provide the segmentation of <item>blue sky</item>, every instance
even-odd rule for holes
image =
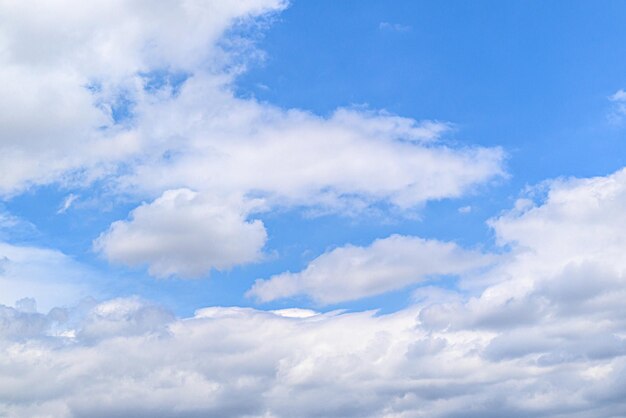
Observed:
[[[298,208],[262,215],[270,230],[267,250],[272,254],[266,261],[190,281],[171,278],[154,282],[140,267],[129,270],[104,263],[92,250],[91,243],[112,221],[125,218],[136,203],[131,201],[106,207],[84,204],[62,214],[56,213],[69,192],[88,199],[90,194],[100,194],[106,183],[75,190],[54,184],[34,187],[4,201],[5,210],[32,226],[8,233],[14,241],[59,249],[109,277],[101,290],[108,296],[137,294],[160,301],[185,315],[204,305],[255,305],[242,295],[253,280],[284,271],[301,269],[309,260],[331,248],[349,243],[362,245],[394,233],[455,241],[465,245],[491,248],[494,241],[485,221],[510,207],[526,186],[559,176],[591,176],[608,174],[624,165],[623,127],[610,119],[613,104],[607,99],[624,83],[626,47],[620,41],[626,33],[620,18],[624,6],[610,1],[599,7],[588,2],[574,2],[566,9],[553,2],[477,2],[396,2],[392,7],[381,2],[298,2],[250,32],[262,57],[249,59],[246,70],[236,78],[233,86],[239,97],[252,98],[285,108],[300,108],[325,116],[342,106],[384,111],[418,120],[427,119],[454,123],[454,132],[445,139],[456,146],[501,146],[506,154],[504,166],[508,176],[480,186],[460,198],[433,201],[413,210],[410,216],[389,214],[369,216],[305,216]],[[378,299],[356,303],[353,307],[394,309],[406,305],[407,291]],[[459,207],[471,206],[472,213],[458,213]]]
[[[611,388],[623,382],[626,350],[621,302],[625,286],[626,141],[626,3],[615,1],[328,1],[243,0],[239,2],[165,0],[153,6],[139,0],[88,4],[66,1],[0,5],[0,168],[0,352],[12,342],[40,344],[54,362],[87,346],[94,346],[93,364],[107,364],[106,344],[141,353],[155,336],[170,341],[151,349],[156,358],[137,363],[136,391],[155,386],[172,370],[184,371],[171,396],[188,396],[195,409],[141,395],[144,407],[129,402],[117,410],[102,400],[124,394],[95,388],[92,403],[109,416],[161,412],[190,418],[195,412],[223,416],[342,416],[451,417],[465,410],[480,416],[622,416],[626,407]],[[27,401],[0,389],[0,415],[19,418],[39,413],[63,417],[96,416],[75,397],[83,383],[68,376],[68,391],[44,402],[35,395]],[[247,362],[280,372],[242,372],[226,360],[218,377],[201,358],[208,351],[217,363],[231,349]],[[344,369],[346,357],[354,358],[356,371],[375,363],[376,384],[362,386]],[[127,369],[93,369],[115,386],[128,375]],[[292,408],[281,396],[299,390],[309,401]],[[461,383],[457,393],[428,384],[430,378]],[[191,363],[175,356],[163,363],[154,360],[170,350],[190,353]],[[237,381],[272,381],[268,389],[234,387]],[[225,401],[235,393],[252,400],[237,410]],[[236,335],[226,350],[210,343],[222,335]],[[246,352],[249,346],[265,347],[274,354]],[[371,387],[371,404],[356,394]],[[312,395],[299,384],[324,387]],[[488,376],[493,386],[468,376]],[[602,385],[601,394],[586,391],[592,385]],[[451,364],[463,371],[459,376],[444,367]],[[399,382],[411,382],[411,389],[397,389]],[[330,399],[327,411],[315,400]],[[213,382],[221,395],[210,399]],[[431,363],[441,368],[419,374]]]

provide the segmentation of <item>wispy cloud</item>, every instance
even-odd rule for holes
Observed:
[[[398,23],[382,22],[380,23],[379,24],[379,30],[388,31],[405,32],[409,32],[412,30],[412,26]]]
[[[65,198],[57,211],[57,214],[61,214],[66,212],[73,204],[79,197],[78,195],[71,193],[73,194],[70,194]]]
[[[626,91],[621,89],[616,92],[613,95],[609,96],[609,100],[613,103],[611,110],[608,116],[609,121],[615,124],[619,124],[623,123],[626,116]]]

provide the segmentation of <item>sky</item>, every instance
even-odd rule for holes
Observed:
[[[29,2],[0,1],[0,417],[387,417],[617,417],[626,415],[626,260],[626,14],[626,4],[618,1],[481,1],[178,0],[37,0]]]

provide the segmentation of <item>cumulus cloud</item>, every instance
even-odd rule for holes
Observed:
[[[626,168],[605,177],[561,179],[546,182],[537,188],[545,190],[545,198],[537,203],[527,198],[520,199],[512,211],[490,222],[500,243],[514,246],[518,255],[516,265],[527,270],[529,275],[540,276],[557,273],[570,264],[596,263],[608,268],[623,271],[626,267],[626,259],[620,256],[626,249],[626,215],[624,211],[626,204]]]
[[[157,70],[184,72],[203,67],[223,68],[229,61],[216,44],[226,29],[236,22],[282,9],[285,3],[278,0],[253,0],[234,3],[168,0],[153,4],[142,0],[122,1],[95,1],[88,4],[74,0],[60,0],[55,2],[37,1],[27,3],[5,2],[0,3],[0,47],[2,51],[2,68],[0,72],[0,187],[1,194],[15,194],[32,185],[62,180],[68,181],[78,176],[88,179],[113,171],[111,164],[131,157],[143,149],[132,132],[121,128],[116,121],[116,115],[127,112],[120,105],[140,100],[147,76]],[[34,115],[38,123],[31,122]]]
[[[150,273],[158,277],[177,275],[185,277],[196,277],[208,273],[212,268],[223,270],[238,264],[248,263],[259,260],[267,237],[263,224],[260,220],[246,221],[246,212],[242,211],[240,202],[233,200],[226,202],[222,200],[216,202],[211,196],[194,192],[188,189],[178,189],[164,192],[162,196],[151,203],[143,205],[133,210],[129,220],[116,222],[94,242],[95,249],[103,253],[110,261],[130,265],[148,265]]]
[[[356,299],[383,293],[423,281],[433,276],[459,274],[487,265],[490,261],[489,257],[478,252],[464,250],[454,244],[408,236],[393,235],[387,238],[377,240],[367,247],[347,246],[337,248],[318,257],[309,263],[305,270],[298,273],[284,273],[274,276],[267,280],[257,280],[247,295],[264,302],[296,295],[307,295],[319,303],[327,304]]]
[[[56,309],[47,314],[28,313],[5,307],[0,310],[0,365],[5,372],[0,375],[0,415],[16,418],[39,416],[82,417],[150,416],[155,417],[287,417],[296,416],[355,417],[566,416],[589,417],[622,415],[626,408],[623,398],[624,340],[619,336],[607,336],[603,328],[595,329],[592,340],[555,328],[497,333],[474,329],[437,331],[425,328],[419,321],[420,305],[388,315],[375,316],[372,312],[287,315],[244,308],[208,308],[197,311],[193,318],[176,319],[164,310],[135,299],[118,299],[100,304],[84,303],[80,310]]]
[[[609,176],[583,179],[562,179],[547,182],[540,187],[546,191],[544,198],[536,202],[523,199],[516,208],[491,221],[499,242],[511,250],[490,270],[481,277],[466,278],[463,285],[470,295],[466,302],[454,299],[430,305],[421,311],[420,316],[423,324],[434,328],[483,329],[531,334],[543,341],[551,341],[540,348],[529,348],[525,354],[546,354],[542,361],[571,362],[589,358],[593,355],[584,351],[590,334],[599,341],[614,341],[623,331],[623,303],[626,266],[622,255],[626,249],[624,209],[626,205],[626,170],[621,170]],[[558,347],[564,355],[549,354],[550,347]],[[573,354],[577,345],[582,351]]]

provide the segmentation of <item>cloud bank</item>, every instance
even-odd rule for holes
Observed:
[[[463,275],[460,288],[442,289],[432,286],[418,288],[414,305],[391,314],[323,312],[295,309],[270,312],[247,308],[215,307],[198,310],[193,317],[178,319],[164,309],[138,299],[116,299],[99,303],[87,301],[74,308],[55,308],[47,314],[36,313],[29,301],[0,309],[0,397],[0,414],[11,417],[97,417],[132,416],[194,417],[210,415],[241,417],[337,416],[348,417],[471,417],[500,416],[577,417],[622,416],[626,411],[623,394],[626,359],[624,288],[626,266],[616,254],[624,254],[623,232],[619,229],[626,205],[626,176],[623,170],[606,177],[555,180],[543,184],[544,196],[535,201],[524,198],[510,211],[490,221],[500,241],[511,249],[481,274]],[[342,252],[387,268],[386,246],[401,246],[400,253],[418,251],[435,267],[439,257],[450,257],[459,263],[445,268],[463,270],[474,263],[468,253],[453,245],[393,235],[368,247],[343,247],[326,254],[310,265],[320,265],[338,277],[359,272],[360,263],[331,263]]]

